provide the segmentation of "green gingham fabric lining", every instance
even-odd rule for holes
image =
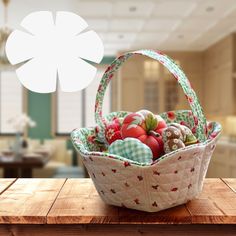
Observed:
[[[108,85],[110,81],[113,77],[113,75],[123,63],[127,60],[133,55],[138,54],[147,56],[154,59],[158,61],[162,64],[173,74],[175,78],[182,88],[185,95],[192,110],[194,117],[197,117],[198,123],[196,126],[196,137],[202,142],[206,141],[207,137],[207,123],[198,99],[196,95],[191,86],[191,85],[183,71],[180,68],[172,59],[162,53],[158,51],[150,50],[138,50],[140,51],[131,52],[121,56],[112,62],[105,72],[101,80],[97,93],[95,107],[95,119],[100,129],[98,134],[99,138],[105,142],[104,133],[105,125],[105,121],[102,115],[102,106],[105,92]]]
[[[120,159],[123,159],[123,157],[141,164],[147,165],[152,163],[152,152],[150,148],[137,139],[133,138],[127,138],[123,140],[117,140],[110,145],[108,149],[108,151],[110,154],[114,154],[120,156]]]

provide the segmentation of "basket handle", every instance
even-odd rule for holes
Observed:
[[[95,110],[95,118],[96,122],[100,128],[100,132],[104,132],[105,126],[105,120],[102,115],[102,108],[105,91],[108,85],[114,74],[125,61],[135,54],[144,55],[156,60],[165,66],[170,72],[174,77],[178,83],[182,88],[186,98],[192,110],[193,115],[199,119],[196,126],[196,134],[200,142],[206,141],[207,137],[207,130],[206,119],[203,113],[203,111],[195,92],[194,92],[189,81],[184,73],[176,63],[170,58],[166,55],[158,51],[150,50],[137,50],[139,51],[130,52],[123,55],[115,59],[106,70],[100,82],[97,93],[96,97]]]

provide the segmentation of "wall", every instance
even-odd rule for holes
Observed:
[[[44,139],[50,139],[51,137],[51,94],[41,94],[28,91],[28,113],[31,118],[37,123],[37,126],[28,130],[28,135],[30,138],[43,140]]]

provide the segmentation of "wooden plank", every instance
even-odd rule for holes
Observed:
[[[106,224],[110,223],[115,224],[169,224],[212,223],[220,224],[227,223],[231,224],[236,223],[236,216],[235,207],[231,205],[235,203],[235,194],[219,179],[206,179],[202,194],[196,199],[185,205],[179,206],[163,211],[155,213],[149,213],[128,209],[109,206],[102,202],[93,185],[91,179],[69,179],[63,187],[59,195],[49,213],[47,219],[47,224]]]
[[[109,206],[102,202],[93,185],[91,179],[83,179],[78,180],[74,179],[69,179],[64,186],[47,217],[47,222],[50,224],[90,224],[88,223],[105,224],[109,223],[116,224],[150,224],[173,223],[191,223],[191,217],[185,206],[180,206],[157,213],[150,213]]]
[[[119,208],[119,220],[120,224],[162,224],[166,223],[171,224],[190,224],[191,222],[191,216],[185,205],[180,205],[182,206],[178,206],[162,211],[158,212],[150,213],[139,211],[122,208]]]
[[[154,213],[150,213],[115,207],[109,206],[102,202],[95,189],[91,180],[92,179],[77,180],[73,179],[69,179],[63,187],[59,195],[47,217],[47,222],[50,224],[82,224],[94,223],[105,224],[109,223],[116,224],[114,223],[123,224],[149,224],[174,223],[191,223],[191,219],[190,215],[185,206],[180,206],[169,209],[165,211]]]
[[[222,181],[236,193],[236,179],[234,178],[223,178]]]
[[[0,182],[0,194],[4,192],[10,185],[14,183],[15,180],[16,182],[16,179],[14,178],[2,179],[1,177]]]
[[[236,196],[234,192],[227,186],[225,184],[221,179],[206,179],[204,184],[203,191],[197,199],[193,200],[186,205],[192,217],[192,223],[199,223],[206,224],[210,223],[215,224],[236,224]]]
[[[87,224],[121,224],[123,225],[128,224],[132,225],[150,224],[154,225],[161,224],[236,224],[236,199],[234,189],[234,181],[230,179],[231,189],[221,179],[206,179],[203,190],[199,197],[185,205],[180,206],[156,213],[147,213],[128,209],[109,206],[102,202],[93,185],[91,179],[56,179],[29,179],[7,180],[1,179],[0,183],[7,183],[0,194],[0,224]]]
[[[0,235],[9,236],[50,236],[72,236],[76,235],[85,236],[102,236],[106,235],[119,236],[138,236],[142,235],[155,236],[159,235],[164,236],[173,236],[171,235],[180,236],[200,236],[236,236],[236,225],[98,225],[94,224],[92,225],[27,225],[0,225]]]
[[[7,190],[0,195],[0,224],[41,224],[46,223],[46,216],[49,211],[59,192],[65,182],[65,179],[18,179],[14,184],[10,186]]]
[[[118,209],[119,208],[107,205],[101,200],[94,187],[90,179],[68,179],[59,194],[47,217],[47,224],[93,224],[118,223]]]

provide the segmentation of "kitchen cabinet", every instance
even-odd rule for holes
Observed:
[[[113,95],[113,110],[121,110],[136,111],[144,108],[150,110],[155,113],[159,113],[170,110],[181,109],[189,109],[186,99],[181,89],[174,78],[168,71],[167,69],[157,62],[146,57],[136,55],[128,60],[121,68],[117,74],[116,81],[113,85],[113,91],[115,92]],[[202,54],[198,52],[166,52],[166,54],[173,58],[181,66],[191,82],[201,101],[202,99]]]
[[[233,34],[223,39],[206,50],[203,57],[204,61],[204,106],[205,110],[208,114],[217,115],[229,115],[235,113],[234,103],[235,101],[234,96],[234,81],[233,76],[234,68],[233,66],[235,62],[234,54],[235,40],[235,34]]]

